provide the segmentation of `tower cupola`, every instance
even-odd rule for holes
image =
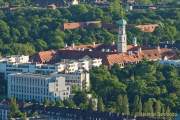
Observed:
[[[126,20],[122,19],[120,21],[119,19],[116,23],[118,26],[118,34],[117,49],[118,53],[123,53],[127,52],[127,41],[126,28],[126,24],[127,24]]]

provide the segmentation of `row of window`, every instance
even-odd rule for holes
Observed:
[[[17,99],[24,100],[30,100],[28,101],[33,100],[40,101],[44,101],[45,98],[48,98],[48,96],[44,96],[32,95],[33,96],[29,95],[19,94],[14,93],[14,95],[12,92],[11,97],[16,97]],[[52,98],[50,97],[49,97],[50,99]]]
[[[44,79],[35,79],[30,77],[28,78],[18,77],[14,76],[16,77],[12,76],[11,79],[11,83],[14,83],[19,84],[19,82],[22,86],[22,84],[27,85],[31,85],[42,86],[46,86],[49,84],[47,83],[48,81]]]
[[[48,94],[49,90],[48,92],[48,88],[43,88],[31,87],[19,86],[15,85],[11,85],[10,89],[12,90],[10,91],[19,92],[26,93],[39,94]]]

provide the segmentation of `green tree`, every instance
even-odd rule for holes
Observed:
[[[46,97],[43,102],[43,105],[46,107],[50,105],[50,102]]]
[[[142,104],[141,99],[137,94],[134,99],[133,108],[133,114],[137,115],[137,116],[142,114]]]
[[[143,111],[145,114],[149,113],[153,113],[154,112],[153,109],[153,103],[152,99],[147,99],[149,100],[145,102],[143,107]]]
[[[55,106],[60,107],[64,107],[63,101],[61,100],[56,100],[55,105]]]
[[[151,4],[153,2],[150,0],[139,0],[138,3],[143,4]]]
[[[130,111],[129,113],[129,103],[127,95],[124,95],[123,97],[123,101],[122,105],[123,109],[123,113],[126,115],[129,115]]]
[[[117,109],[116,107],[117,112],[118,112],[122,114],[123,112],[123,108],[124,110],[123,106],[124,102],[123,104],[124,100],[123,102],[123,96],[122,95],[118,95],[117,100]]]
[[[90,110],[97,111],[97,102],[98,102],[96,98],[92,98],[89,102],[89,108]]]
[[[83,92],[76,92],[76,93],[73,98],[74,103],[78,106],[82,103],[82,104],[86,104],[88,101],[88,99],[86,94],[83,90]]]
[[[21,119],[23,120],[27,120],[27,114],[26,113],[22,113],[22,115]]]
[[[10,33],[8,24],[4,21],[2,20],[0,20],[0,34],[1,32],[0,37],[2,39],[4,43],[9,43],[12,41],[8,41],[11,39],[9,39],[10,37]]]
[[[15,98],[11,98],[10,103],[10,118],[13,117],[21,117],[22,115],[22,114],[19,109],[19,107],[17,103]]]
[[[67,99],[63,101],[64,105],[70,108],[76,108],[76,106],[74,102],[72,101],[74,100],[68,99]]]
[[[161,106],[161,102],[158,100],[155,101],[154,112],[158,115],[160,115],[162,109]]]
[[[114,16],[118,17],[116,18],[123,17],[124,17],[125,13],[123,8],[119,0],[113,0],[113,1],[110,5],[110,12],[112,12]]]
[[[37,50],[38,51],[42,51],[47,49],[48,47],[47,43],[43,40],[42,39],[38,39],[35,41],[37,41],[35,45]]]
[[[105,106],[103,102],[103,100],[100,96],[98,99],[97,108],[97,110],[102,112],[105,111]]]

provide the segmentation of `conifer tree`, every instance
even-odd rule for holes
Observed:
[[[124,95],[123,98],[123,105],[122,103],[123,112],[125,115],[129,115],[129,104],[127,95]]]
[[[122,113],[123,113],[123,96],[122,95],[118,95],[117,100],[117,107],[116,105],[117,109],[116,107],[117,112]]]
[[[136,115],[141,115],[142,113],[142,102],[140,97],[139,100],[137,108],[137,112],[138,114]]]
[[[147,99],[149,100],[144,103],[143,111],[145,114],[149,113],[153,113],[153,103],[151,99]]]
[[[157,114],[155,115],[159,115],[161,112],[161,102],[158,100],[155,101],[154,112]]]
[[[170,108],[168,107],[170,106],[167,106],[165,112],[166,114],[167,112],[167,114],[171,112]]]
[[[165,113],[165,105],[161,103],[161,113]]]
[[[139,100],[139,96],[137,94],[134,98],[133,109],[133,113],[134,115],[137,111],[137,108]]]
[[[46,97],[43,102],[43,104],[45,107],[50,105],[50,102]]]
[[[99,98],[98,100],[97,109],[98,111],[102,111],[103,112],[105,108],[102,98]]]

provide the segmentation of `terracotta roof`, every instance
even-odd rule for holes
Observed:
[[[107,62],[105,62],[109,65],[112,65],[116,63],[118,64],[129,63],[134,63],[139,61],[139,59],[137,55],[133,55],[123,54],[110,54],[112,55],[107,55]]]
[[[64,30],[68,29],[66,30],[76,29],[81,27],[81,23],[77,22],[75,23],[64,23],[64,28],[63,26]]]
[[[142,48],[141,52],[139,52],[139,46],[128,45],[128,52],[124,54],[120,53],[117,53],[117,51],[112,51],[116,49],[116,46],[114,45],[97,44],[95,45],[84,45],[74,46],[74,48],[73,49],[67,48],[69,49],[61,49],[56,51],[56,52],[51,50],[49,51],[40,52],[33,57],[32,60],[32,61],[42,63],[55,63],[59,62],[63,59],[81,59],[86,56],[88,56],[91,58],[101,58],[103,63],[104,64],[108,65],[112,65],[116,63],[132,63],[137,62],[143,59],[154,60],[154,61],[157,60],[164,58],[165,56],[170,59],[174,58],[176,55],[176,54],[172,49],[164,48],[145,48],[147,49]],[[110,51],[108,52],[103,52],[102,49],[110,49]],[[84,50],[79,50],[79,48],[84,48]],[[92,49],[93,50],[88,50],[88,49]]]
[[[66,23],[65,22],[63,26],[64,30],[69,30],[81,28],[90,26],[94,24],[100,24],[101,26],[101,21],[88,21],[86,22],[76,22]]]
[[[51,61],[55,54],[55,51],[51,50],[47,51],[44,51],[40,52],[37,54],[32,58],[30,59],[35,59],[33,61],[40,63],[46,63],[50,61]]]
[[[157,49],[150,49],[142,50],[139,54],[139,51],[132,51],[132,55],[124,54],[120,53],[122,54],[116,54],[118,53],[107,55],[106,64],[111,65],[115,64],[115,63],[119,64],[126,63],[135,63],[141,61],[143,59],[147,59],[151,61],[154,61],[159,60],[165,57],[165,56],[169,58],[170,59],[174,58],[176,55],[176,53],[171,49],[163,48],[159,50]]]
[[[143,32],[154,32],[156,28],[156,27],[160,26],[157,24],[149,24],[145,25],[139,25],[135,27],[138,28]]]

